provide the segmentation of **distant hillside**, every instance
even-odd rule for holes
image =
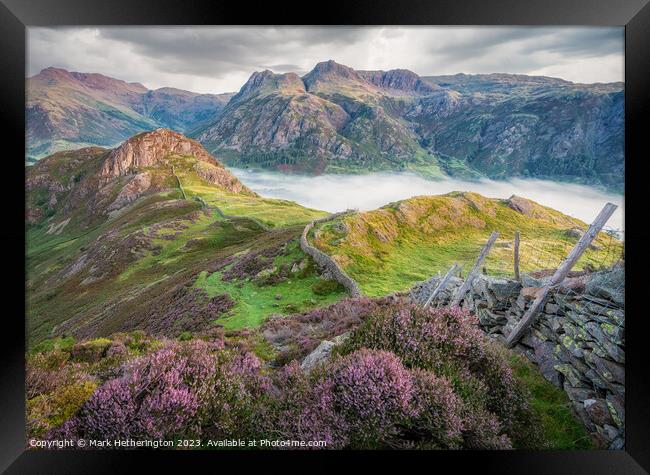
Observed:
[[[92,146],[113,146],[139,132],[164,127],[184,132],[208,119],[213,120],[230,98],[232,94],[199,94],[183,90],[168,88],[150,90],[138,83],[129,83],[98,74],[71,72],[57,68],[47,68],[27,80],[27,127],[28,159],[34,160],[57,151]]]
[[[464,163],[489,177],[504,178],[513,176],[556,179],[591,184],[600,184],[617,191],[622,191],[624,180],[624,83],[578,84],[555,78],[505,74],[459,75],[422,78],[428,83],[459,94],[453,102],[442,104],[435,100],[423,99],[421,112],[411,115],[426,146],[435,149],[441,156],[463,159]]]
[[[302,77],[292,73],[275,74],[268,70],[255,73],[212,123],[190,133],[212,151],[220,153],[230,164],[312,173],[381,170],[412,170],[430,176],[449,175],[467,177],[537,177],[603,185],[616,190],[622,190],[624,169],[623,84],[577,84],[554,78],[502,74],[420,77],[409,70],[359,71],[327,60]]]
[[[420,146],[418,137],[402,117],[412,105],[416,94],[432,88],[422,83],[410,83],[399,76],[410,76],[414,73],[400,72],[391,79],[376,78],[377,85],[360,72],[331,61],[320,63],[309,73],[302,78],[293,73],[275,74],[268,70],[254,73],[214,123],[191,133],[210,150],[220,153],[228,163],[246,166],[257,166],[309,173],[420,169],[431,175],[441,176],[443,172],[437,167],[438,159]]]

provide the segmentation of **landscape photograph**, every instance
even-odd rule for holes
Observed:
[[[284,450],[513,450],[625,450],[625,88],[623,27],[339,27],[335,26],[85,27],[27,28],[25,189],[26,287],[25,395],[27,447],[34,450]]]

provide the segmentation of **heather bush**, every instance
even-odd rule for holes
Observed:
[[[186,342],[166,342],[163,348],[149,355],[139,357],[124,364],[122,376],[108,381],[98,388],[76,416],[51,433],[50,437],[55,438],[63,435],[96,439],[130,438],[137,439],[171,439],[177,437],[193,437],[202,434],[229,437],[249,431],[246,421],[252,419],[254,412],[251,408],[260,400],[269,387],[266,377],[262,375],[260,359],[250,354],[237,354],[223,349],[223,342],[208,342],[201,340],[193,340]]]
[[[388,298],[378,299],[363,298],[345,299],[326,307],[315,309],[305,313],[285,317],[281,316],[268,318],[261,327],[261,332],[265,339],[274,347],[280,349],[277,360],[278,364],[283,365],[295,359],[303,358],[313,350],[324,339],[329,339],[357,328],[367,316],[377,312],[380,308],[390,305],[392,301]]]
[[[469,449],[486,449],[490,450],[505,449],[512,449],[512,443],[508,435],[503,434],[503,428],[497,416],[481,407],[469,403],[463,409],[463,447]]]
[[[391,351],[398,355],[406,367],[425,369],[450,381],[456,394],[462,398],[468,423],[464,433],[468,439],[473,437],[470,427],[476,427],[483,437],[493,441],[490,446],[506,447],[511,442],[500,439],[494,431],[502,431],[517,446],[526,446],[539,439],[532,413],[527,405],[528,396],[525,390],[515,379],[503,353],[499,351],[495,343],[487,340],[477,326],[477,321],[474,316],[458,308],[424,309],[413,304],[404,302],[399,305],[377,307],[345,344],[341,351],[346,354],[364,347]],[[472,419],[472,412],[483,412],[495,415],[496,420],[482,425]]]
[[[202,433],[207,436],[215,438],[254,437],[258,431],[259,423],[257,417],[271,388],[271,380],[263,373],[262,362],[257,356],[248,352],[240,354],[225,351],[218,355],[218,364],[215,371],[203,386],[198,394],[201,402],[198,415]]]
[[[29,437],[37,437],[71,417],[89,398],[97,385],[96,379],[88,373],[88,365],[81,363],[71,362],[69,353],[61,350],[55,350],[47,352],[30,355],[27,360],[26,377],[26,427]]]
[[[281,369],[275,383],[279,391],[267,416],[267,427],[263,429],[271,432],[275,438],[299,440],[325,440],[329,448],[364,448],[385,446],[390,438],[395,436],[398,430],[398,424],[408,418],[412,393],[412,381],[409,373],[395,356],[387,352],[370,351],[362,350],[346,357],[337,359],[309,374],[302,372],[296,362]]]
[[[276,393],[260,419],[265,421],[265,427],[259,431],[271,433],[273,437],[300,440],[325,440],[328,448],[457,448],[462,446],[462,432],[464,428],[463,401],[455,395],[450,383],[428,371],[406,369],[397,356],[390,352],[363,349],[344,356],[338,357],[306,374],[295,361],[277,372],[275,380]]]
[[[389,305],[376,308],[368,315],[363,324],[347,342],[346,347],[349,351],[363,347],[390,350],[397,354],[407,366],[432,370],[439,374],[443,374],[460,367],[464,367],[481,358],[484,350],[484,337],[476,325],[477,321],[475,317],[457,308],[425,309],[413,304],[404,302],[398,305]]]
[[[318,385],[314,385],[315,378],[303,372],[296,361],[280,369],[275,375],[275,395],[261,411],[260,424],[260,432],[269,434],[269,438],[306,441],[315,440],[324,441],[330,449],[344,448],[349,444],[347,423],[342,415],[335,409],[331,386],[327,386],[325,382]],[[330,385],[333,381],[327,381]]]
[[[360,350],[343,358],[336,359],[326,367],[315,387],[316,391],[324,392],[331,399],[334,406],[346,421],[350,445],[357,448],[381,446],[397,435],[399,425],[412,415],[411,400],[413,396],[413,383],[409,371],[404,368],[400,360],[392,353],[381,351]]]
[[[196,346],[191,348],[172,343],[150,355],[137,358],[125,364],[123,376],[108,381],[98,388],[90,399],[81,409],[78,414],[58,431],[54,431],[52,437],[60,436],[61,431],[86,438],[103,439],[126,437],[137,438],[141,437],[162,438],[187,431],[198,406],[198,401],[191,389],[197,386],[211,372],[211,360],[208,352]]]
[[[68,353],[59,350],[31,356],[28,372],[29,422],[32,433],[48,433],[48,437],[163,439],[199,437],[217,439],[325,440],[328,448],[502,449],[543,446],[532,411],[528,406],[529,395],[519,386],[508,363],[508,353],[482,335],[474,317],[458,309],[425,309],[394,298],[372,299],[347,299],[326,308],[266,322],[261,335],[254,331],[197,333],[187,341],[149,340],[143,335],[115,335],[100,362],[73,363]],[[306,372],[300,368],[299,360],[322,340],[351,331],[351,337],[334,351],[330,359]],[[293,353],[282,350],[280,357],[291,353],[295,359],[273,370],[252,352],[275,355],[273,348],[291,348]],[[115,376],[95,388],[109,373],[101,369],[105,363]]]
[[[412,371],[413,383],[412,417],[406,430],[406,439],[412,444],[413,448],[437,449],[442,448],[461,448],[463,440],[461,431],[464,429],[462,412],[463,400],[455,394],[451,385],[445,378],[438,377],[431,372],[417,369]]]

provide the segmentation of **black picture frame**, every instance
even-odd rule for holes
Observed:
[[[5,193],[4,219],[10,218],[1,235],[6,280],[3,319],[4,334],[0,346],[0,468],[10,473],[113,473],[127,468],[146,457],[148,463],[169,463],[169,455],[188,469],[193,469],[196,460],[208,462],[216,469],[226,461],[240,466],[250,461],[267,463],[266,470],[300,467],[304,470],[340,467],[352,459],[361,459],[365,470],[392,465],[399,469],[440,471],[445,463],[460,472],[472,466],[484,473],[569,474],[640,474],[650,470],[650,406],[649,359],[647,350],[647,314],[644,310],[645,283],[649,261],[647,246],[650,234],[643,224],[647,220],[644,166],[648,133],[643,120],[649,113],[650,73],[650,6],[647,0],[546,0],[542,1],[494,0],[395,1],[383,0],[332,1],[311,5],[287,2],[277,3],[159,0],[0,0],[0,114],[3,124],[2,134]],[[24,272],[24,228],[20,223],[24,217],[24,209],[19,204],[24,193],[20,177],[25,175],[24,162],[14,155],[24,155],[26,26],[134,25],[217,25],[221,24],[334,25],[616,25],[625,26],[626,48],[625,52],[626,188],[625,194],[626,260],[626,307],[630,310],[626,333],[626,449],[621,451],[398,452],[336,453],[220,452],[216,453],[158,452],[26,451],[24,411],[24,303],[24,285],[20,275]]]

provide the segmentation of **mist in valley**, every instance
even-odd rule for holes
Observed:
[[[312,176],[290,175],[274,172],[238,169],[232,168],[232,172],[250,188],[264,197],[292,200],[307,207],[333,212],[349,209],[369,210],[378,208],[388,203],[420,195],[435,195],[448,193],[452,191],[472,191],[491,198],[507,198],[514,194],[550,207],[590,224],[607,201],[616,204],[618,208],[607,224],[606,228],[623,229],[623,195],[605,192],[591,186],[532,179],[513,179],[506,181],[487,180],[471,181],[450,178],[439,180],[429,180],[410,173],[372,173],[361,175],[330,175]]]

